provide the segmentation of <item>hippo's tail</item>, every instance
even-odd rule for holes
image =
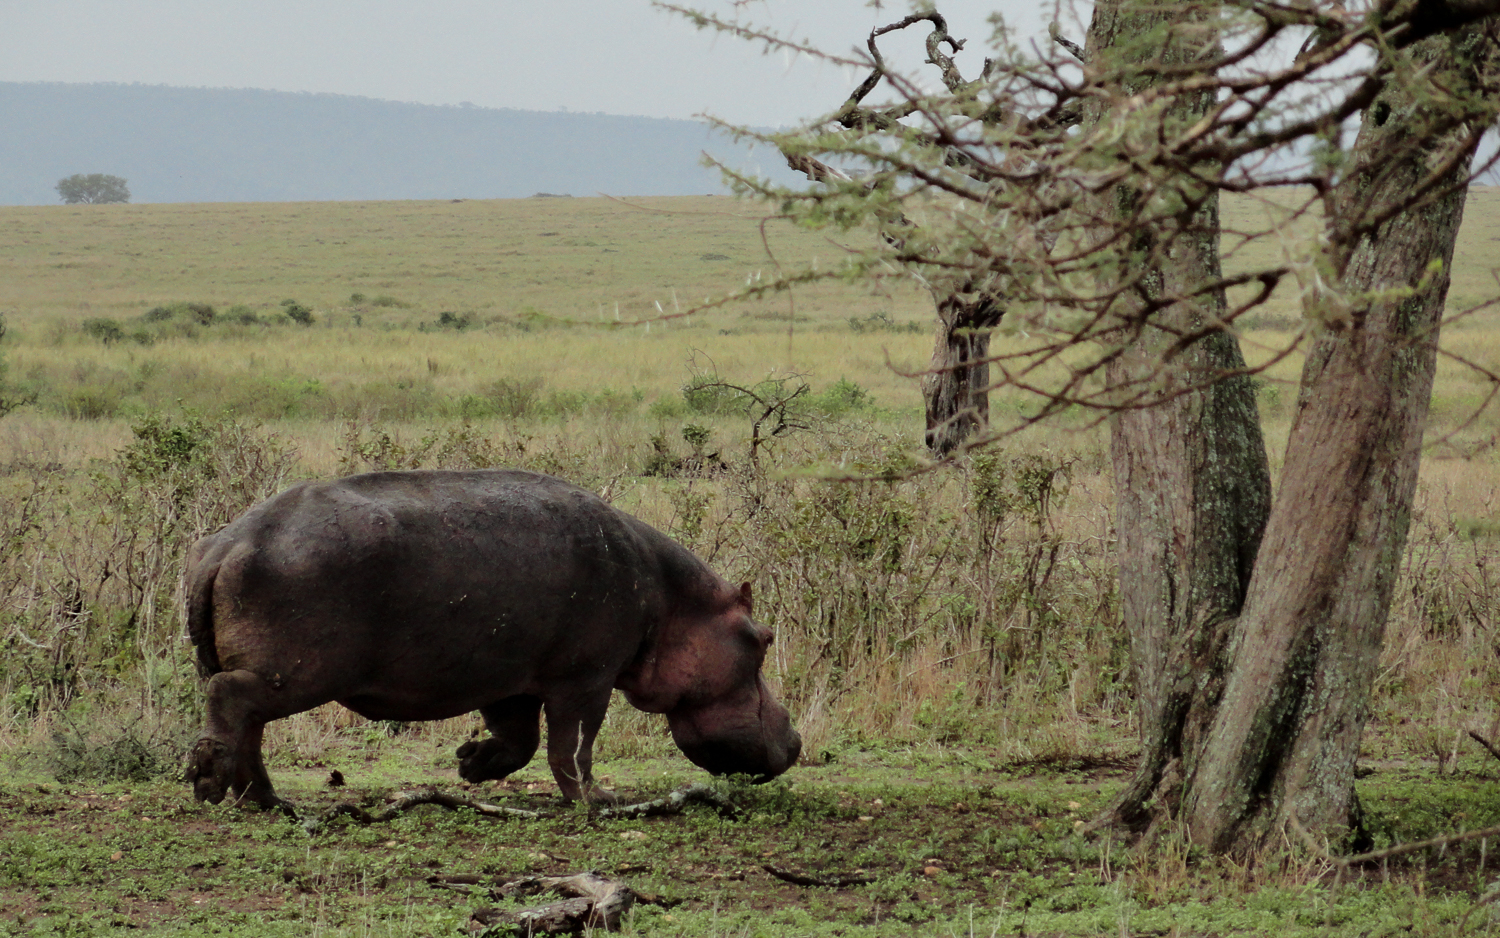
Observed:
[[[208,558],[200,555],[191,559],[185,577],[185,619],[188,636],[196,651],[198,673],[206,678],[223,670],[218,658],[215,640],[212,603],[214,582],[221,566],[216,557],[211,563]]]

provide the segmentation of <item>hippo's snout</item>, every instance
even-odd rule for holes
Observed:
[[[772,696],[761,680],[751,699],[694,709],[685,709],[669,713],[668,718],[676,745],[693,763],[715,775],[745,774],[763,782],[781,775],[795,764],[800,755],[803,740],[792,725],[788,711]]]
[[[802,741],[799,733],[788,725],[788,731],[789,735],[782,750],[783,756],[761,780],[768,780],[782,774],[796,764],[801,752]]]

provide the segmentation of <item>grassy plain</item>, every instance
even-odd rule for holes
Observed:
[[[837,267],[847,250],[825,233],[794,231],[739,202],[708,197],[675,199],[0,208],[0,356],[38,401],[0,421],[0,934],[101,934],[119,930],[418,935],[453,933],[484,898],[429,887],[432,871],[493,874],[603,868],[681,905],[641,907],[629,927],[637,934],[1265,934],[1453,934],[1489,881],[1484,845],[1447,850],[1340,880],[1325,863],[1277,855],[1236,867],[1171,846],[1136,855],[1075,829],[1121,780],[1134,743],[1126,649],[1116,627],[1105,436],[1081,414],[1014,438],[956,467],[891,483],[822,483],[823,471],[905,469],[921,451],[921,403],[913,377],[930,355],[929,303],[910,285],[828,282],[688,314],[709,299],[805,266]],[[529,826],[422,810],[381,829],[335,825],[313,837],[285,820],[195,805],[171,775],[201,706],[176,617],[175,581],[186,544],[291,479],[378,467],[495,465],[541,468],[591,487],[685,542],[732,579],[754,582],[758,614],[779,633],[768,668],[807,738],[805,764],[771,789],[736,790],[738,821],[703,813],[624,824],[571,813]],[[1361,792],[1380,843],[1496,823],[1496,770],[1467,744],[1466,729],[1496,737],[1497,491],[1494,413],[1469,419],[1491,382],[1451,357],[1441,367],[1418,512],[1377,691]],[[270,727],[267,758],[290,797],[314,813],[345,797],[320,783],[338,767],[362,798],[415,783],[457,784],[450,753],[477,722],[458,719],[398,733],[329,707]],[[692,776],[655,721],[617,705],[601,738],[602,771],[623,789],[652,795]],[[1449,306],[1456,313],[1495,293],[1500,190],[1472,195]],[[806,383],[790,429],[749,457],[753,413],[720,395],[683,391],[705,375],[782,395]],[[1297,300],[1289,286],[1242,324],[1248,355],[1264,361],[1297,340]],[[1230,268],[1298,249],[1289,241],[1238,248],[1235,236],[1287,210],[1281,202],[1226,204]],[[1275,463],[1296,391],[1296,352],[1268,371],[1260,399]],[[1456,356],[1498,367],[1497,312],[1480,310],[1445,333]],[[812,890],[771,879],[763,862],[828,874],[865,870],[874,883]],[[540,763],[484,796],[533,807],[551,798]],[[998,420],[1024,413],[1030,402],[1007,391],[992,402]],[[1466,927],[1490,927],[1485,908]]]

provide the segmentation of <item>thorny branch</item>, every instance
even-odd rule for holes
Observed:
[[[991,295],[1006,312],[1000,328],[1008,340],[989,355],[990,391],[1009,387],[1033,395],[1037,402],[975,442],[989,441],[1076,406],[1104,416],[1196,390],[1227,375],[1179,374],[1175,358],[1209,334],[1241,330],[1255,312],[1279,301],[1306,317],[1280,348],[1268,350],[1252,374],[1296,353],[1304,333],[1328,327],[1327,310],[1358,310],[1404,284],[1370,295],[1342,295],[1340,284],[1354,247],[1392,219],[1440,199],[1500,110],[1500,68],[1495,64],[1500,0],[1368,0],[1356,3],[1231,0],[1226,16],[1214,15],[1215,38],[1181,61],[1125,54],[1096,61],[1057,27],[1028,54],[1006,49],[966,81],[959,63],[966,45],[937,10],[918,12],[871,31],[863,51],[836,57],[737,21],[658,2],[699,25],[864,72],[865,77],[835,111],[792,134],[739,134],[777,147],[814,185],[790,190],[741,175],[734,182],[742,191],[770,197],[804,224],[850,229],[867,223],[881,235],[873,244],[850,243],[847,264],[807,279],[909,277],[927,287]],[[1364,165],[1394,166],[1409,148],[1422,148],[1427,173],[1396,202],[1373,204],[1345,198],[1343,217],[1330,212],[1340,193],[1371,181],[1353,178],[1349,121],[1375,107],[1392,82],[1418,91],[1419,108],[1385,116],[1403,131],[1378,142],[1390,152]],[[1232,232],[1231,272],[1191,295],[1152,292],[1149,273],[1195,239],[1214,237],[1201,210],[1217,192],[1247,195],[1267,216]],[[1172,305],[1206,309],[1209,291],[1228,291],[1227,311],[1171,338],[1157,369],[1123,389],[1098,380],[1126,338],[1161,328],[1159,313]],[[891,66],[879,40],[925,24],[926,65],[936,70],[944,90],[934,94]],[[1459,77],[1416,62],[1403,51],[1439,32],[1466,44]],[[1191,123],[1172,120],[1172,103],[1190,96],[1206,96],[1212,106]],[[1132,194],[1110,219],[1092,217],[1088,209],[1106,191]],[[1470,169],[1461,186],[1488,170],[1493,162]],[[1191,23],[1194,0],[1184,0],[1181,23]]]

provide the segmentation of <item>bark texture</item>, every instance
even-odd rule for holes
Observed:
[[[988,424],[989,352],[991,331],[1000,323],[1003,311],[993,297],[949,293],[935,297],[939,323],[932,359],[922,384],[926,413],[926,445],[935,455],[944,456],[959,448],[968,438]]]
[[[1121,352],[1107,366],[1107,381],[1130,406],[1113,418],[1111,439],[1120,563],[1122,621],[1131,642],[1143,754],[1134,777],[1101,820],[1137,831],[1170,813],[1182,762],[1193,753],[1213,713],[1221,686],[1223,648],[1242,603],[1270,503],[1270,479],[1254,391],[1235,337],[1219,325],[1226,310],[1223,291],[1205,288],[1220,279],[1218,195],[1207,188],[1182,191],[1182,212],[1164,225],[1137,230],[1123,290],[1113,301],[1113,314],[1123,320]],[[1207,17],[1193,11],[1125,0],[1097,3],[1088,39],[1087,60],[1101,68],[1121,68],[1120,97],[1138,94],[1156,81],[1152,65],[1178,65],[1218,54]],[[1120,186],[1098,211],[1103,217],[1099,238],[1112,237],[1149,194]],[[1199,119],[1213,103],[1212,93],[1179,99],[1166,119],[1179,127]],[[1176,354],[1169,353],[1183,335],[1206,335]],[[1130,62],[1144,66],[1132,75]]]
[[[1252,848],[1291,823],[1335,843],[1345,842],[1357,827],[1353,774],[1390,603],[1408,530],[1453,247],[1463,212],[1469,164],[1478,135],[1466,116],[1483,125],[1492,44],[1476,30],[1426,39],[1409,52],[1457,96],[1447,112],[1432,115],[1432,89],[1423,82],[1393,81],[1364,117],[1348,176],[1328,208],[1335,264],[1342,267],[1342,301],[1312,295],[1313,313],[1327,319],[1307,358],[1281,481],[1231,651],[1232,666],[1201,756],[1187,776],[1183,813],[1193,840],[1219,852]],[[1418,205],[1392,212],[1423,191],[1435,193]],[[1478,92],[1473,114],[1464,115],[1464,99]],[[1363,233],[1359,219],[1387,219]]]

